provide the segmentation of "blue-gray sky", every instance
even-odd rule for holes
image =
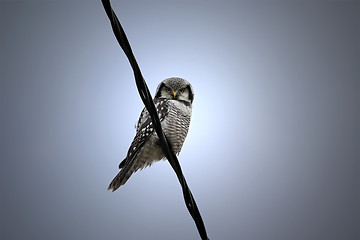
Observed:
[[[155,1],[112,1],[115,10],[127,34],[148,85],[153,94],[159,81],[171,76],[183,77],[192,83],[195,91],[192,120],[187,140],[179,157],[183,170],[203,217],[210,239],[282,240],[293,239],[339,239],[356,240],[360,238],[359,122],[360,62],[360,3],[356,1],[199,1],[195,2]],[[117,165],[124,157],[135,133],[134,125],[143,106],[137,92],[130,66],[116,41],[100,1],[0,1],[1,152],[1,239],[200,239],[195,226],[185,207],[180,186],[170,166],[165,160],[132,175],[127,184],[114,193],[107,191],[107,186],[117,172]]]

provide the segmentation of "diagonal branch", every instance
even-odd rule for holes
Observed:
[[[165,155],[176,174],[181,185],[186,206],[196,225],[202,240],[208,240],[206,230],[202,218],[195,201],[183,175],[179,162],[162,130],[159,118],[156,111],[150,92],[144,79],[130,46],[129,42],[123,29],[117,17],[112,8],[109,0],[102,0],[102,3],[109,19],[115,36],[128,59],[133,70],[136,83],[140,96],[151,117],[155,129],[158,136]]]

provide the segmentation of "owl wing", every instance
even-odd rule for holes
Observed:
[[[125,165],[130,167],[133,165],[133,161],[136,157],[141,148],[154,131],[155,130],[153,126],[151,118],[146,108],[144,108],[141,113],[136,127],[136,134],[130,146],[126,157],[119,165],[120,169],[125,167]],[[160,121],[161,122],[169,112],[169,108],[167,103],[167,99],[161,98],[155,98],[154,101],[155,107],[159,117]]]
[[[134,172],[139,168],[135,167],[137,157],[141,149],[152,134],[153,134],[154,130],[150,115],[145,108],[141,113],[137,128],[137,131],[133,141],[129,149],[126,157],[119,165],[120,171],[111,182],[108,189],[114,191],[126,182],[132,174]],[[155,106],[161,122],[169,112],[169,108],[167,103],[167,99],[156,98],[158,99],[154,99]]]

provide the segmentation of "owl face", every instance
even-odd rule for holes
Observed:
[[[175,77],[171,78],[166,79],[160,83],[157,89],[156,93],[155,98],[163,98],[177,100],[185,101],[191,103],[192,103],[194,96],[192,87],[190,83],[184,79]]]

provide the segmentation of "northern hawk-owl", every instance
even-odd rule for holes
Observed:
[[[154,103],[161,122],[161,126],[175,153],[179,154],[187,134],[191,118],[192,106],[194,95],[192,87],[190,83],[184,79],[176,77],[172,77],[164,80],[158,85],[154,99]],[[165,156],[160,145],[160,142],[154,128],[148,111],[144,108],[141,113],[138,121],[136,125],[136,134],[129,149],[126,157],[119,165],[120,171],[111,182],[108,189],[114,191],[126,183],[126,182],[133,173],[150,165],[154,162],[163,159]]]

